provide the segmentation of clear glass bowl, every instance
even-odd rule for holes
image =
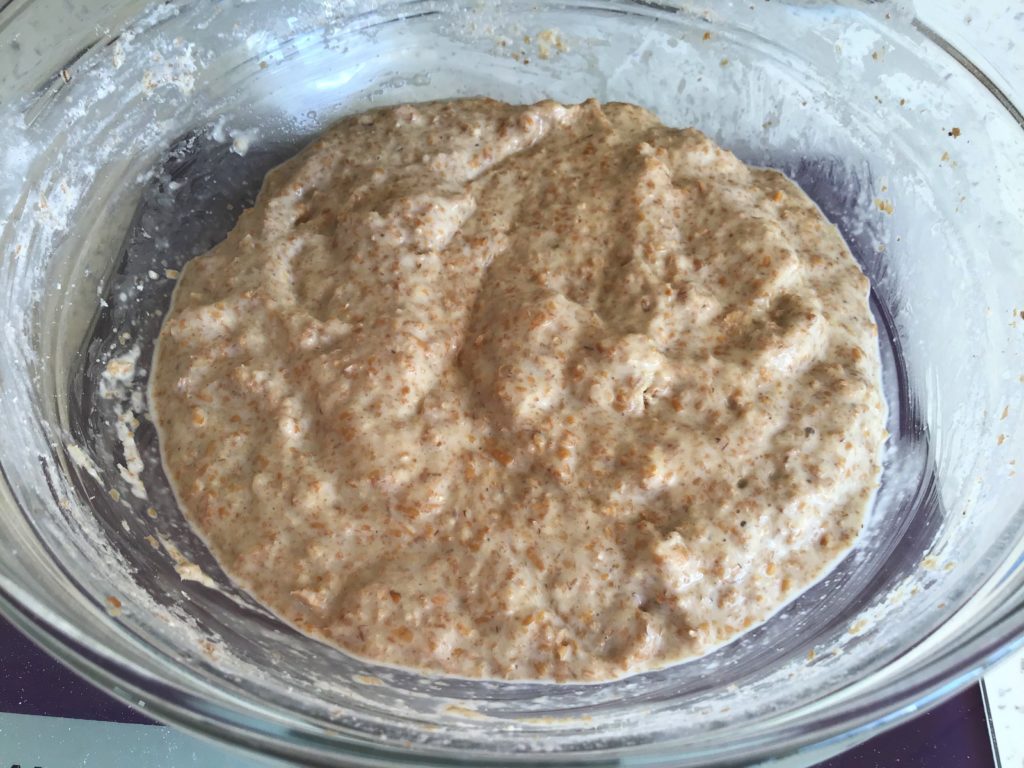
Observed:
[[[309,762],[359,764],[542,763],[677,765],[751,761],[772,756],[806,763],[910,715],[973,679],[1016,644],[1024,623],[1024,475],[1017,475],[1024,448],[1024,122],[1018,109],[963,54],[900,3],[755,2],[693,7],[683,0],[444,2],[138,2],[15,0],[0,9],[0,526],[0,610],[42,645],[109,691],[163,719],[231,743]],[[366,663],[295,633],[230,584],[178,512],[163,476],[143,392],[153,339],[173,286],[173,270],[223,237],[267,170],[337,116],[377,105],[480,93],[512,101],[601,99],[639,102],[673,125],[696,125],[749,162],[781,168],[796,178],[842,230],[873,282],[892,431],[882,489],[859,544],[837,569],[764,625],[705,658],[611,684],[586,686],[488,682],[428,677]]]

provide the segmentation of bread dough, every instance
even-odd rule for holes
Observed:
[[[513,106],[483,98],[383,108],[345,119],[266,178],[261,194],[224,242],[186,266],[160,336],[150,396],[166,466],[182,508],[230,576],[280,616],[306,632],[370,660],[467,677],[596,681],[663,666],[717,646],[769,616],[852,545],[878,482],[885,416],[875,324],[867,303],[868,283],[837,231],[798,187],[776,171],[748,167],[695,130],[664,127],[650,111],[627,104]]]

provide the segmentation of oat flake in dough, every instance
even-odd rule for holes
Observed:
[[[269,175],[258,199],[223,243],[186,266],[160,337],[151,393],[167,469],[183,508],[230,576],[295,626],[365,658],[467,677],[605,680],[701,654],[767,617],[853,544],[879,476],[879,449],[885,437],[876,328],[867,306],[867,281],[837,232],[798,188],[776,171],[748,167],[695,130],[666,128],[647,110],[626,104],[517,105],[474,99],[380,109],[346,119]]]

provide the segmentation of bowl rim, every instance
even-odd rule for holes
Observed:
[[[192,687],[160,678],[116,656],[103,646],[94,647],[55,617],[33,596],[16,589],[5,579],[0,577],[0,613],[46,653],[136,711],[199,736],[245,752],[317,765],[389,766],[394,765],[445,766],[464,764],[500,768],[528,765],[608,765],[610,760],[628,757],[633,764],[651,766],[747,764],[769,758],[804,756],[817,760],[843,750],[902,723],[935,706],[978,680],[985,671],[1024,645],[1024,600],[1004,605],[996,620],[937,658],[929,658],[895,685],[876,687],[867,695],[834,707],[828,699],[842,698],[845,688],[828,695],[812,714],[787,713],[783,729],[775,728],[776,717],[768,716],[747,739],[708,751],[687,751],[684,743],[663,741],[600,752],[525,753],[497,756],[436,748],[415,752],[335,735],[328,738],[287,710],[264,702],[258,712],[253,704],[223,691],[208,690],[209,697],[196,692],[207,685],[185,667],[173,671]],[[267,715],[272,707],[284,727],[273,727]],[[757,737],[769,731],[786,737],[767,741]]]

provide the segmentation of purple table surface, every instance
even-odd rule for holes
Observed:
[[[943,768],[949,767],[995,768],[987,717],[980,687],[975,685],[910,721],[821,764],[819,768]],[[43,652],[8,623],[0,618],[0,712],[145,724],[154,722],[90,684]]]

